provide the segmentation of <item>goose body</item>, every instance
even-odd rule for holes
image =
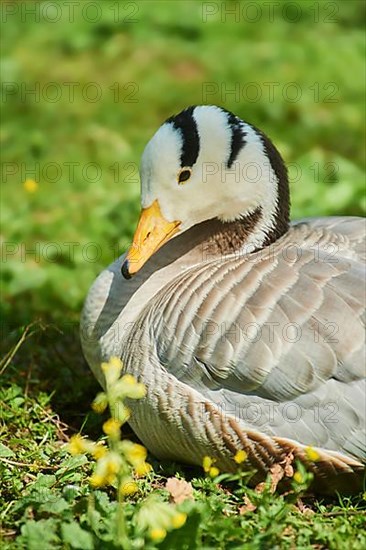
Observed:
[[[215,457],[218,468],[229,471],[235,468],[234,454],[242,448],[248,453],[247,466],[258,470],[257,480],[289,454],[306,461],[316,480],[316,488],[321,492],[357,490],[361,485],[366,459],[365,418],[366,414],[364,325],[365,291],[365,222],[362,218],[341,217],[302,220],[288,224],[289,201],[286,169],[278,152],[265,135],[229,112],[213,106],[191,107],[165,122],[146,147],[142,161],[142,213],[132,248],[100,274],[89,292],[82,315],[81,338],[85,356],[100,383],[104,383],[100,363],[114,356],[121,357],[126,369],[146,385],[147,397],[132,403],[131,427],[155,456],[200,465],[205,454]],[[307,457],[307,447],[313,446],[320,458],[312,463]]]

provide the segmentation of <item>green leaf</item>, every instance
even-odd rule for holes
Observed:
[[[51,474],[50,475],[46,474],[38,474],[37,478],[33,485],[32,484],[32,489],[35,489],[41,487],[49,487],[53,486],[56,482],[56,476]]]
[[[40,512],[44,512],[48,514],[53,514],[58,515],[70,508],[69,504],[65,499],[54,496],[52,500],[50,499],[39,508]]]
[[[54,543],[58,541],[58,538],[55,532],[56,528],[56,520],[50,519],[45,520],[41,520],[37,522],[33,520],[27,521],[21,528],[21,538],[26,544],[27,550],[44,550],[52,550],[56,547]]]
[[[93,538],[91,534],[80,527],[78,523],[73,522],[71,523],[62,523],[61,528],[62,538],[65,543],[69,544],[72,548],[84,550],[93,550],[94,546],[93,542]]]
[[[0,457],[14,457],[15,455],[15,454],[11,449],[4,445],[5,444],[0,443]]]
[[[67,458],[63,461],[61,466],[58,470],[57,472],[57,476],[59,476],[69,472],[73,470],[77,470],[82,466],[88,462],[87,456],[83,455],[77,455],[75,456],[71,456]]]

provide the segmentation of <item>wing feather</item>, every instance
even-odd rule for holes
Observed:
[[[364,403],[353,404],[348,391],[352,385],[356,395],[362,395],[359,385],[366,374],[362,360],[364,351],[364,325],[363,316],[365,299],[362,231],[365,225],[360,221],[331,218],[322,223],[318,220],[297,223],[282,240],[277,242],[270,254],[257,253],[248,257],[223,258],[190,268],[165,286],[149,305],[157,354],[162,365],[175,377],[199,391],[213,402],[224,403],[241,407],[249,402],[275,404],[278,410],[270,426],[268,415],[261,415],[261,423],[267,424],[267,432],[286,437],[313,438],[317,444],[325,441],[330,449],[341,440],[346,452],[354,454],[359,447],[366,451],[358,427],[364,414]],[[351,423],[345,433],[313,420],[315,407],[335,395],[342,418]],[[306,413],[295,426],[286,420],[278,407],[287,403],[295,403]],[[328,243],[336,244],[336,253],[329,253]],[[296,256],[285,247],[295,247]]]

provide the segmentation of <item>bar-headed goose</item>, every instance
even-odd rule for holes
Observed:
[[[292,454],[306,462],[316,478],[318,491],[357,490],[364,470],[366,451],[365,431],[364,280],[364,219],[347,217],[310,219],[289,224],[289,197],[287,171],[279,152],[262,132],[226,110],[213,106],[190,107],[165,122],[151,139],[143,153],[141,171],[142,212],[131,249],[101,273],[90,290],[83,310],[81,331],[84,353],[97,378],[104,384],[100,363],[115,355],[122,358],[126,370],[147,386],[147,398],[129,403],[132,409],[131,425],[141,440],[155,456],[200,465],[205,454],[214,457],[218,468],[229,471],[235,468],[234,454],[242,448],[248,455],[246,465],[264,475],[273,464]],[[315,448],[315,454],[309,454],[308,446]]]

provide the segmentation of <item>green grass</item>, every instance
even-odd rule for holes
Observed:
[[[6,369],[6,384],[0,392],[5,426],[0,443],[2,549],[22,548],[44,550],[56,548],[107,549],[119,548],[112,541],[117,506],[112,489],[91,490],[88,479],[93,469],[93,462],[83,455],[71,457],[66,448],[67,438],[81,428],[83,432],[98,438],[101,432],[101,419],[86,406],[87,399],[92,400],[94,390],[98,390],[80,358],[67,365],[64,354],[76,353],[77,349],[59,350],[51,362],[47,353],[38,356],[34,353],[35,343],[43,347],[44,332],[39,341],[35,341],[40,335],[35,328],[33,336],[28,336],[12,362]],[[155,472],[138,482],[138,492],[127,500],[124,507],[129,536],[133,542],[131,548],[244,548],[343,548],[345,539],[349,548],[365,548],[366,538],[363,528],[365,521],[365,501],[361,496],[318,499],[310,495],[303,497],[299,488],[284,494],[272,494],[267,490],[259,494],[246,486],[245,480],[211,479],[204,476],[202,470],[169,463],[161,463],[150,457]],[[154,495],[165,501],[170,498],[164,484],[169,476],[184,479],[192,483],[194,499],[183,502],[178,508],[189,515],[186,524],[179,530],[171,531],[160,545],[152,542],[141,533],[135,518],[147,497]],[[246,495],[257,508],[253,511],[241,512]],[[81,407],[76,410],[76,404],[81,397]],[[126,429],[125,436],[134,438]],[[55,389],[53,394],[49,392],[50,385]]]
[[[1,501],[2,543],[3,548],[74,548],[81,536],[81,547],[113,548],[106,539],[116,507],[113,492],[103,488],[94,494],[98,528],[88,514],[91,496],[87,478],[93,467],[88,459],[71,458],[63,447],[69,436],[80,431],[95,438],[101,437],[101,419],[89,409],[98,387],[82,357],[78,335],[78,318],[87,290],[98,273],[129,245],[139,210],[139,182],[137,167],[145,143],[166,117],[190,104],[215,103],[225,107],[265,130],[279,147],[290,166],[293,218],[323,215],[364,215],[366,208],[364,193],[363,74],[363,3],[357,1],[320,3],[319,22],[314,21],[313,2],[298,2],[302,15],[297,23],[289,23],[283,15],[284,3],[274,8],[274,22],[268,20],[266,2],[259,2],[263,15],[257,24],[228,17],[222,22],[221,12],[203,22],[201,2],[137,2],[136,23],[124,20],[129,13],[128,3],[121,3],[118,21],[108,2],[101,4],[101,18],[93,24],[83,19],[78,6],[74,23],[68,23],[66,10],[58,23],[22,16],[21,9],[4,24],[1,63],[3,85],[1,145],[2,151],[1,228],[3,264],[1,273],[2,355],[2,411],[0,461],[3,479]],[[140,483],[139,492],[127,503],[128,528],[137,548],[145,544],[136,530],[135,517],[143,499],[153,493],[166,500],[165,479],[176,474],[193,482],[195,500],[187,505],[188,523],[175,534],[186,538],[179,541],[166,539],[165,548],[191,548],[325,548],[364,548],[365,503],[360,495],[353,498],[318,499],[305,497],[306,513],[293,496],[260,494],[256,511],[238,514],[243,498],[239,483],[217,484],[205,478],[200,470],[152,461],[156,473]],[[99,102],[85,100],[88,82],[102,94]],[[39,184],[35,193],[28,193],[22,185],[28,176]],[[52,103],[50,82],[57,82],[61,100]],[[40,98],[24,94],[24,88],[39,86]],[[72,102],[64,82],[77,82]],[[34,323],[17,351],[15,346],[29,323]],[[300,92],[299,101],[291,101],[292,81]],[[270,100],[267,83],[273,83],[274,101]],[[92,162],[96,164],[99,176],[94,180]],[[332,17],[328,5],[336,7]],[[69,163],[76,163],[72,174]],[[255,90],[261,96],[253,100]]]

